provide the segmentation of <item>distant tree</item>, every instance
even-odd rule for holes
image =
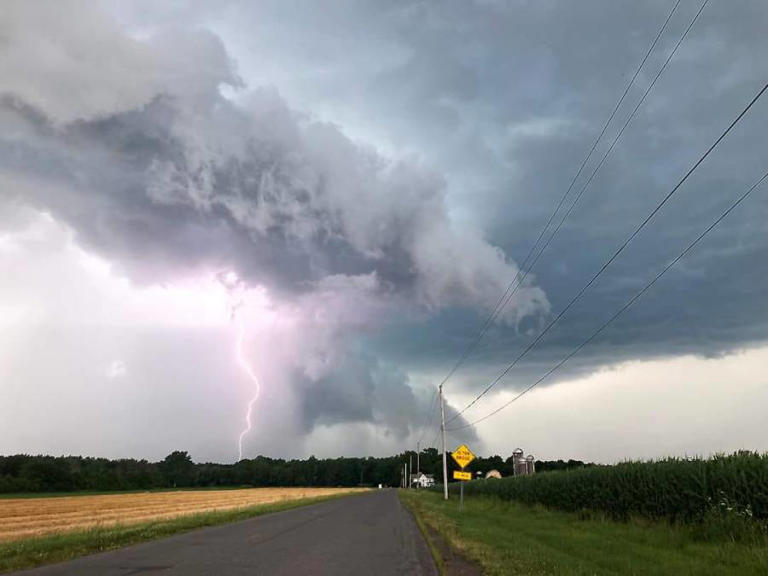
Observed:
[[[165,458],[159,465],[160,471],[169,487],[186,487],[194,485],[196,467],[187,451],[174,451]]]
[[[535,463],[536,472],[557,471],[568,470],[585,467],[592,466],[594,465],[590,463],[584,463],[583,461],[571,459],[564,461],[562,459],[555,461],[543,461],[537,460]]]
[[[186,451],[175,451],[159,462],[130,459],[111,460],[104,458],[73,456],[62,457],[21,455],[0,456],[0,493],[89,490],[124,490],[163,487],[222,486],[339,486],[376,485],[399,486],[402,479],[403,464],[411,461],[415,469],[417,460],[415,451],[407,451],[393,456],[381,457],[318,459],[312,456],[305,460],[285,460],[259,456],[232,464],[205,463],[195,464]],[[469,471],[486,473],[491,469],[497,469],[506,477],[513,473],[511,457],[505,460],[496,455],[487,458],[479,457],[468,466]],[[442,482],[442,455],[436,448],[425,448],[419,455],[420,471],[433,474],[438,482]],[[537,472],[572,469],[593,465],[576,460],[536,461]],[[458,467],[449,454],[448,461],[449,480]]]

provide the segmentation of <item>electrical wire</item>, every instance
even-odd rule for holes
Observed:
[[[440,387],[448,381],[474,351],[494,321],[506,306],[522,284],[531,268],[526,269],[527,264],[558,213],[562,207],[606,131],[636,80],[639,74],[658,42],[679,5],[681,0],[677,0],[670,11],[614,108],[571,181],[537,238],[514,277],[471,342],[466,348],[447,374],[440,383]],[[548,245],[554,235],[547,241]],[[534,262],[538,259],[538,255]]]
[[[522,266],[525,270],[522,276],[501,306],[500,311],[509,303],[551,243],[563,225],[610,155],[626,129],[642,105],[673,57],[706,6],[710,0],[704,1],[684,32],[681,36],[650,84],[627,118],[612,142],[576,196],[571,204],[534,259],[528,267]],[[559,211],[559,207],[553,215]],[[549,222],[545,228],[549,227]]]
[[[629,244],[654,217],[712,152],[747,113],[765,92],[768,87],[768,83],[766,83],[739,114],[701,156],[662,200],[635,229],[614,252],[609,259],[605,261],[601,267],[558,314],[520,354],[473,400],[447,422],[453,421],[471,407],[493,388],[530,350],[534,348],[549,331],[582,296],[624,250]]]
[[[733,202],[720,216],[677,256],[668,264],[644,287],[631,298],[606,321],[586,339],[569,353],[537,380],[504,404],[484,416],[464,425],[452,428],[446,431],[456,431],[470,427],[486,420],[500,412],[523,396],[555,372],[593,340],[639,299],[663,276],[693,249],[697,245],[723,220],[738,206],[759,186],[768,178],[768,171],[762,177]]]
[[[421,428],[421,433],[418,440],[417,444],[420,444],[424,437],[426,433],[431,427],[432,420],[434,415],[434,407],[436,403],[437,395],[437,388],[435,388],[430,402],[430,406],[427,413],[424,423]]]

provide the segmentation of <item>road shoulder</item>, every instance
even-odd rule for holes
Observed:
[[[399,491],[400,500],[403,506],[411,514],[423,537],[431,554],[438,571],[443,576],[482,576],[483,572],[479,565],[470,560],[459,551],[450,545],[448,541],[436,530],[432,523],[427,520],[425,510],[414,497],[419,495],[407,494]]]

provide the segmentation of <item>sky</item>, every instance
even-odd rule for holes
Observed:
[[[564,223],[474,350],[444,384],[449,449],[465,441],[476,453],[508,455],[518,446],[542,459],[573,458],[600,462],[768,449],[762,416],[768,403],[768,233],[768,182],[759,187],[634,305],[550,377],[495,415],[473,425],[538,380],[676,257],[767,170],[768,95],[757,102],[575,304],[485,396],[463,411],[550,323],[748,104],[768,80],[768,6],[759,0],[663,1],[452,1],[224,2],[10,1],[0,7],[0,396],[0,453],[72,454],[159,459],[173,450],[187,450],[196,461],[230,462],[260,454],[290,458],[392,454],[438,442],[435,390],[474,338],[509,284],[529,269],[525,259],[669,15],[667,23],[554,223],[583,189]]]

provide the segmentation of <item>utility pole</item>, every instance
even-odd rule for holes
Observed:
[[[409,454],[409,467],[408,486],[409,490],[411,487],[411,477],[413,473],[412,468],[412,454]]]
[[[442,384],[439,385],[439,395],[441,414],[442,449],[443,455],[443,476],[444,496],[444,500],[448,500],[447,471],[447,457],[446,448],[445,425],[445,419],[444,402]]]
[[[417,475],[421,474],[420,473],[420,441],[417,441]]]

